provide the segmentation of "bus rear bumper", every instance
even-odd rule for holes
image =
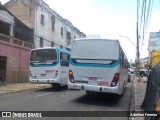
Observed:
[[[47,84],[58,83],[57,80],[53,79],[29,79],[30,84],[31,83],[42,84]]]
[[[83,90],[97,92],[111,93],[120,95],[120,90],[119,86],[112,87],[106,86],[96,86],[84,84],[77,84],[68,82],[68,89],[75,90]]]

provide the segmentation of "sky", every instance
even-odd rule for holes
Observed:
[[[81,31],[87,35],[98,35],[103,38],[112,39],[117,39],[119,40],[123,50],[125,53],[129,61],[132,59],[133,61],[135,60],[136,52],[136,48],[133,44],[137,45],[136,44],[136,20],[137,6],[136,4],[137,0],[42,0],[45,2],[53,9],[58,13],[64,18],[68,19],[71,23]],[[154,1],[151,18],[150,20],[149,31],[153,31],[156,32],[160,30],[160,24],[158,24],[160,20],[160,4],[159,0],[154,0]],[[147,38],[144,42],[142,49],[140,51],[140,57],[142,58],[147,57],[148,54],[147,49],[148,44],[148,40]],[[9,0],[1,0],[2,5],[3,4],[5,3]],[[141,44],[140,47],[141,49]]]

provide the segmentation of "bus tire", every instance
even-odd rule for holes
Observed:
[[[123,97],[126,85],[125,87],[126,82],[125,84],[124,82],[123,86],[123,90],[121,95],[118,96]]]
[[[86,91],[86,94],[90,95],[97,94],[97,92],[91,91]]]
[[[56,88],[60,87],[60,84],[58,83],[52,83],[52,85],[51,83],[52,87]]]
[[[90,95],[91,93],[92,95],[91,91],[86,91],[86,94]]]
[[[118,96],[123,97],[124,93],[124,88],[123,91],[121,95]]]
[[[123,91],[121,94],[117,94],[117,97],[123,97],[124,93],[124,88]]]

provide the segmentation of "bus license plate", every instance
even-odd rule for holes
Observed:
[[[88,84],[91,85],[97,85],[97,78],[93,77],[89,77],[88,80]]]

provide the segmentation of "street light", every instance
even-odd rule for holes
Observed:
[[[137,48],[137,47],[127,36],[119,35],[119,37],[123,37],[130,41],[132,44],[133,45]],[[139,67],[140,63],[139,62],[139,58],[137,53],[137,57],[135,61],[136,61],[136,63],[137,69]],[[138,53],[139,53],[139,52],[138,51]]]
[[[136,47],[136,46],[127,36],[119,35],[119,37],[123,37],[130,41],[132,44],[133,45]]]

